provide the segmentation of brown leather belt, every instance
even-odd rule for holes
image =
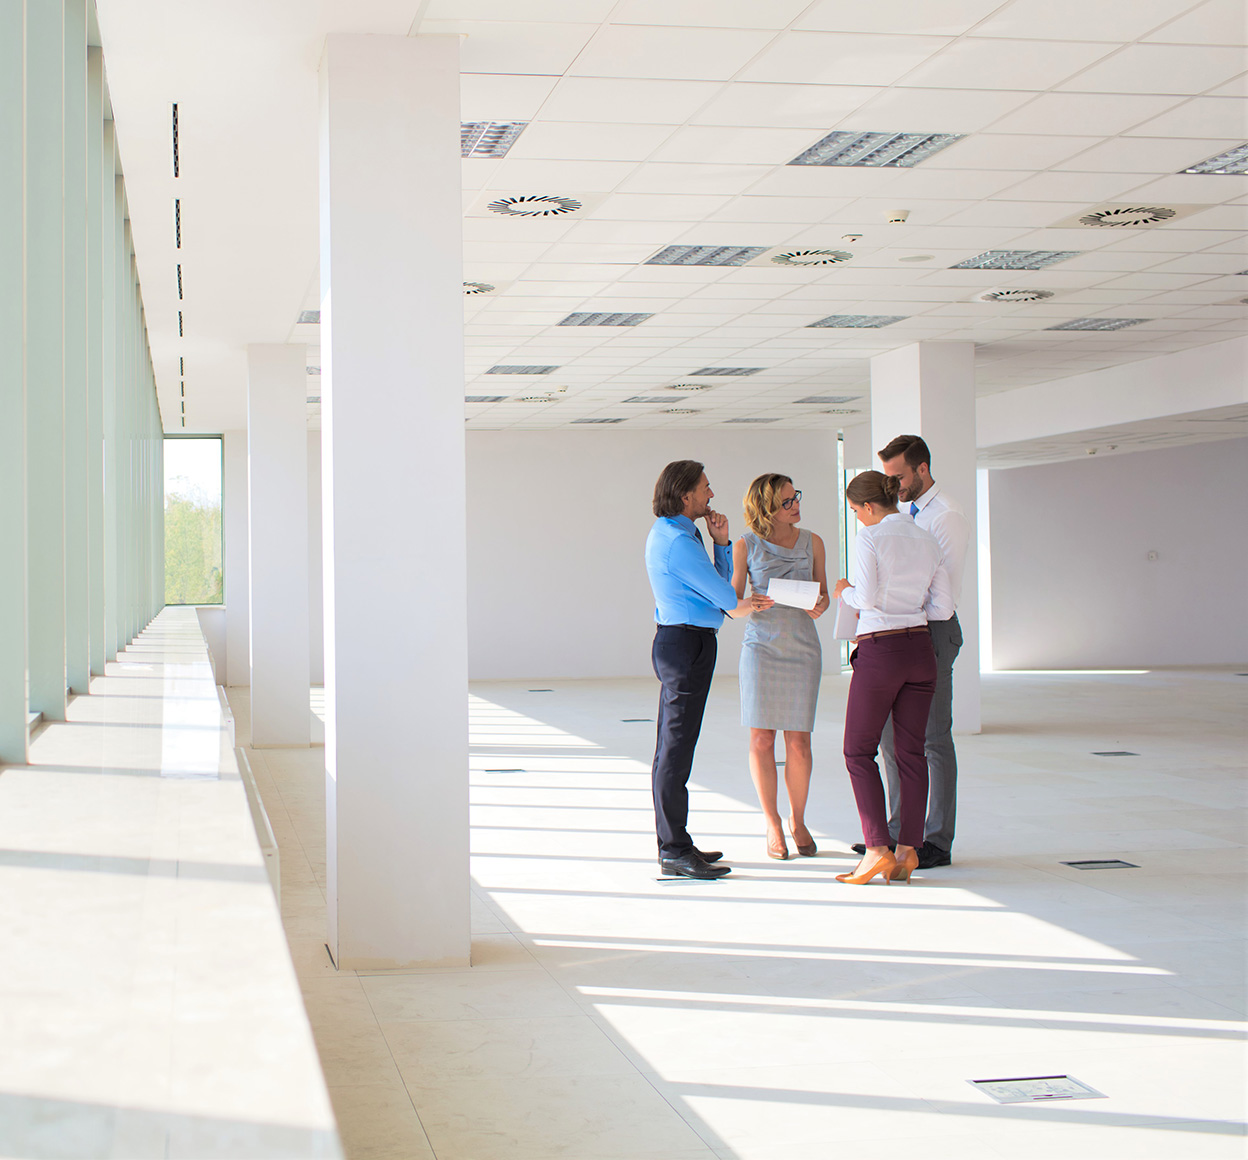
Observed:
[[[928,626],[924,625],[890,630],[885,630],[858,635],[853,643],[858,643],[865,640],[882,638],[897,635],[924,634],[929,632]]]

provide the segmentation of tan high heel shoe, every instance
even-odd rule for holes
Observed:
[[[895,867],[890,874],[890,881],[901,881],[909,885],[912,872],[918,868],[919,864],[918,854],[914,848],[910,848],[908,853],[899,859],[894,856]]]
[[[766,848],[768,857],[777,860],[787,860],[789,856],[787,847],[782,834],[779,842],[776,846],[768,839]]]
[[[807,857],[814,857],[817,853],[817,845],[813,840],[806,844],[798,842],[792,820],[790,819],[789,827],[794,840],[797,852],[800,856]]]
[[[864,870],[862,863],[851,873],[837,875],[835,880],[854,885],[863,885],[868,883],[877,875],[882,875],[884,883],[888,884],[897,865],[896,860],[891,853],[885,853],[877,856],[876,861]]]

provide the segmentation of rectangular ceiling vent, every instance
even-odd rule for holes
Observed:
[[[765,424],[777,422],[778,418],[744,417],[738,417],[723,421],[730,424]]]
[[[1248,174],[1248,142],[1203,161],[1179,172],[1183,174],[1239,175]]]
[[[182,267],[179,262],[176,267],[178,300],[183,300],[183,286]]]
[[[793,401],[798,404],[812,404],[832,406],[859,401],[857,396],[811,396]]]
[[[672,245],[662,249],[644,263],[658,265],[729,266],[741,266],[765,252],[768,247],[742,246],[712,246]]]
[[[692,377],[725,376],[746,376],[758,373],[767,368],[751,367],[705,367],[690,373]]]
[[[833,131],[787,164],[796,165],[873,167],[913,167],[939,151],[962,139],[964,134]]]
[[[557,324],[561,326],[635,326],[652,317],[653,313],[599,313],[579,312],[570,314]]]
[[[1119,330],[1152,320],[1144,318],[1111,318],[1087,317],[1070,320],[1044,329],[1052,331],[1112,331]]]
[[[639,404],[650,405],[671,403],[671,398],[663,396],[632,396],[621,401],[626,404]]]
[[[461,157],[466,158],[501,158],[506,154],[529,122],[509,121],[502,122],[485,121],[479,122],[461,123]]]
[[[178,113],[178,103],[172,103],[171,116],[172,158],[172,170],[174,178],[178,178],[180,174],[179,136]]]
[[[304,310],[299,313],[297,320],[297,324],[301,324],[319,325],[320,321],[320,310]]]
[[[496,403],[504,401],[508,396],[488,395],[474,395],[465,397],[465,402],[479,404]]]
[[[905,320],[909,316],[874,316],[852,315],[832,315],[807,325],[807,328],[881,328]]]
[[[182,231],[180,199],[175,197],[174,202],[175,249],[182,249]]]
[[[1080,251],[1020,251],[990,250],[950,267],[954,269],[1022,270],[1029,271],[1040,270],[1057,263],[1079,255]]]
[[[488,369],[485,373],[490,374],[521,375],[546,375],[554,372],[559,367],[548,365],[497,365]]]
[[[621,417],[619,418],[580,418],[572,420],[572,424],[592,424],[599,425],[616,424],[624,422],[625,418]]]

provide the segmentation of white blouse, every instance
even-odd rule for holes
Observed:
[[[854,584],[842,591],[841,598],[846,604],[859,610],[858,634],[925,625],[930,620],[946,620],[953,616],[955,608],[949,577],[943,564],[940,545],[932,534],[918,527],[909,516],[896,513],[887,516],[875,525],[860,527],[857,536]]]

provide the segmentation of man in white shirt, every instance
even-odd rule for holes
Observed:
[[[937,682],[924,744],[929,768],[929,798],[923,846],[918,850],[920,869],[950,865],[955,826],[957,767],[952,734],[952,669],[964,638],[955,612],[948,620],[928,621],[937,663]],[[883,472],[900,480],[899,510],[912,516],[918,526],[930,532],[940,545],[943,564],[949,579],[955,610],[960,593],[971,528],[962,508],[942,491],[931,476],[929,447],[918,435],[901,435],[878,452]],[[890,808],[889,828],[895,842],[899,823],[899,779],[890,718],[881,737],[881,752],[887,777]]]

